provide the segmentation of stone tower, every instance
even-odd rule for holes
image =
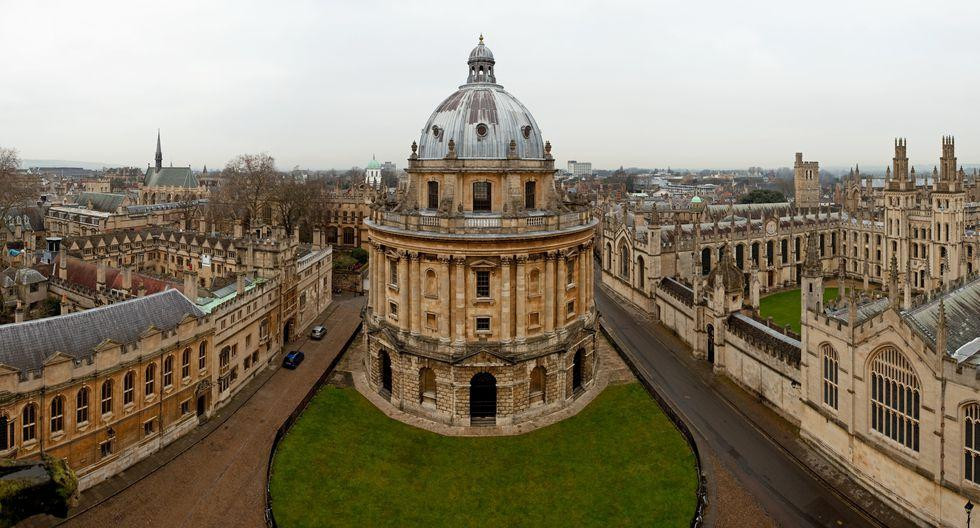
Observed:
[[[803,154],[798,152],[795,157],[794,170],[795,204],[798,209],[802,209],[815,208],[819,206],[820,200],[819,163],[815,161],[803,161]]]
[[[929,268],[934,271],[934,277],[942,283],[958,279],[965,271],[961,269],[961,255],[962,241],[965,228],[965,205],[966,199],[963,183],[963,173],[957,170],[953,136],[943,136],[942,141],[939,176],[933,183],[933,189],[930,195],[932,206],[932,224],[934,230],[931,240]]]

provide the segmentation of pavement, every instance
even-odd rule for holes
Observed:
[[[708,363],[692,357],[689,349],[666,329],[601,287],[595,288],[596,304],[607,326],[619,340],[639,372],[666,399],[671,402],[692,431],[703,458],[707,476],[709,500],[706,521],[708,526],[771,526],[880,527],[903,528],[915,525],[875,498],[803,443],[795,427],[755,398],[722,376],[713,374]]]
[[[117,476],[82,493],[80,503],[60,525],[73,528],[118,526],[161,527],[264,527],[266,467],[277,429],[340,352],[360,322],[360,311],[367,297],[346,294],[335,296],[333,304],[316,320],[328,328],[328,335],[322,341],[312,341],[305,337],[289,344],[287,350],[302,349],[306,355],[305,361],[295,370],[269,368],[255,379],[204,425]],[[62,520],[51,517],[34,517],[24,522],[25,526],[52,526]]]

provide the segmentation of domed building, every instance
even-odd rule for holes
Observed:
[[[370,246],[371,294],[365,314],[367,353],[365,359],[369,385],[399,409],[455,425],[515,424],[561,409],[595,384],[597,370],[592,252],[594,220],[586,201],[565,199],[554,187],[555,166],[550,147],[528,109],[496,82],[495,59],[481,39],[469,56],[467,82],[438,105],[427,121],[407,163],[408,186],[394,195],[379,195],[366,224]]]
[[[365,170],[365,184],[372,187],[377,187],[381,186],[383,180],[382,175],[382,165],[373,157],[368,163]]]

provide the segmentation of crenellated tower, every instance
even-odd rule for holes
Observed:
[[[820,202],[819,163],[815,161],[803,161],[803,154],[798,152],[795,156],[794,170],[795,204],[798,210],[817,208]]]

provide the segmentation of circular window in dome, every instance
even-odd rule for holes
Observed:
[[[432,132],[435,137],[440,138],[441,136],[441,128],[437,125],[433,125],[432,128]]]
[[[531,134],[532,128],[530,125],[526,125],[520,130],[522,130],[522,134],[525,139],[529,139]]]
[[[486,136],[488,132],[488,128],[486,124],[483,123],[479,123],[476,128],[476,133],[477,131],[478,136],[482,137]]]

